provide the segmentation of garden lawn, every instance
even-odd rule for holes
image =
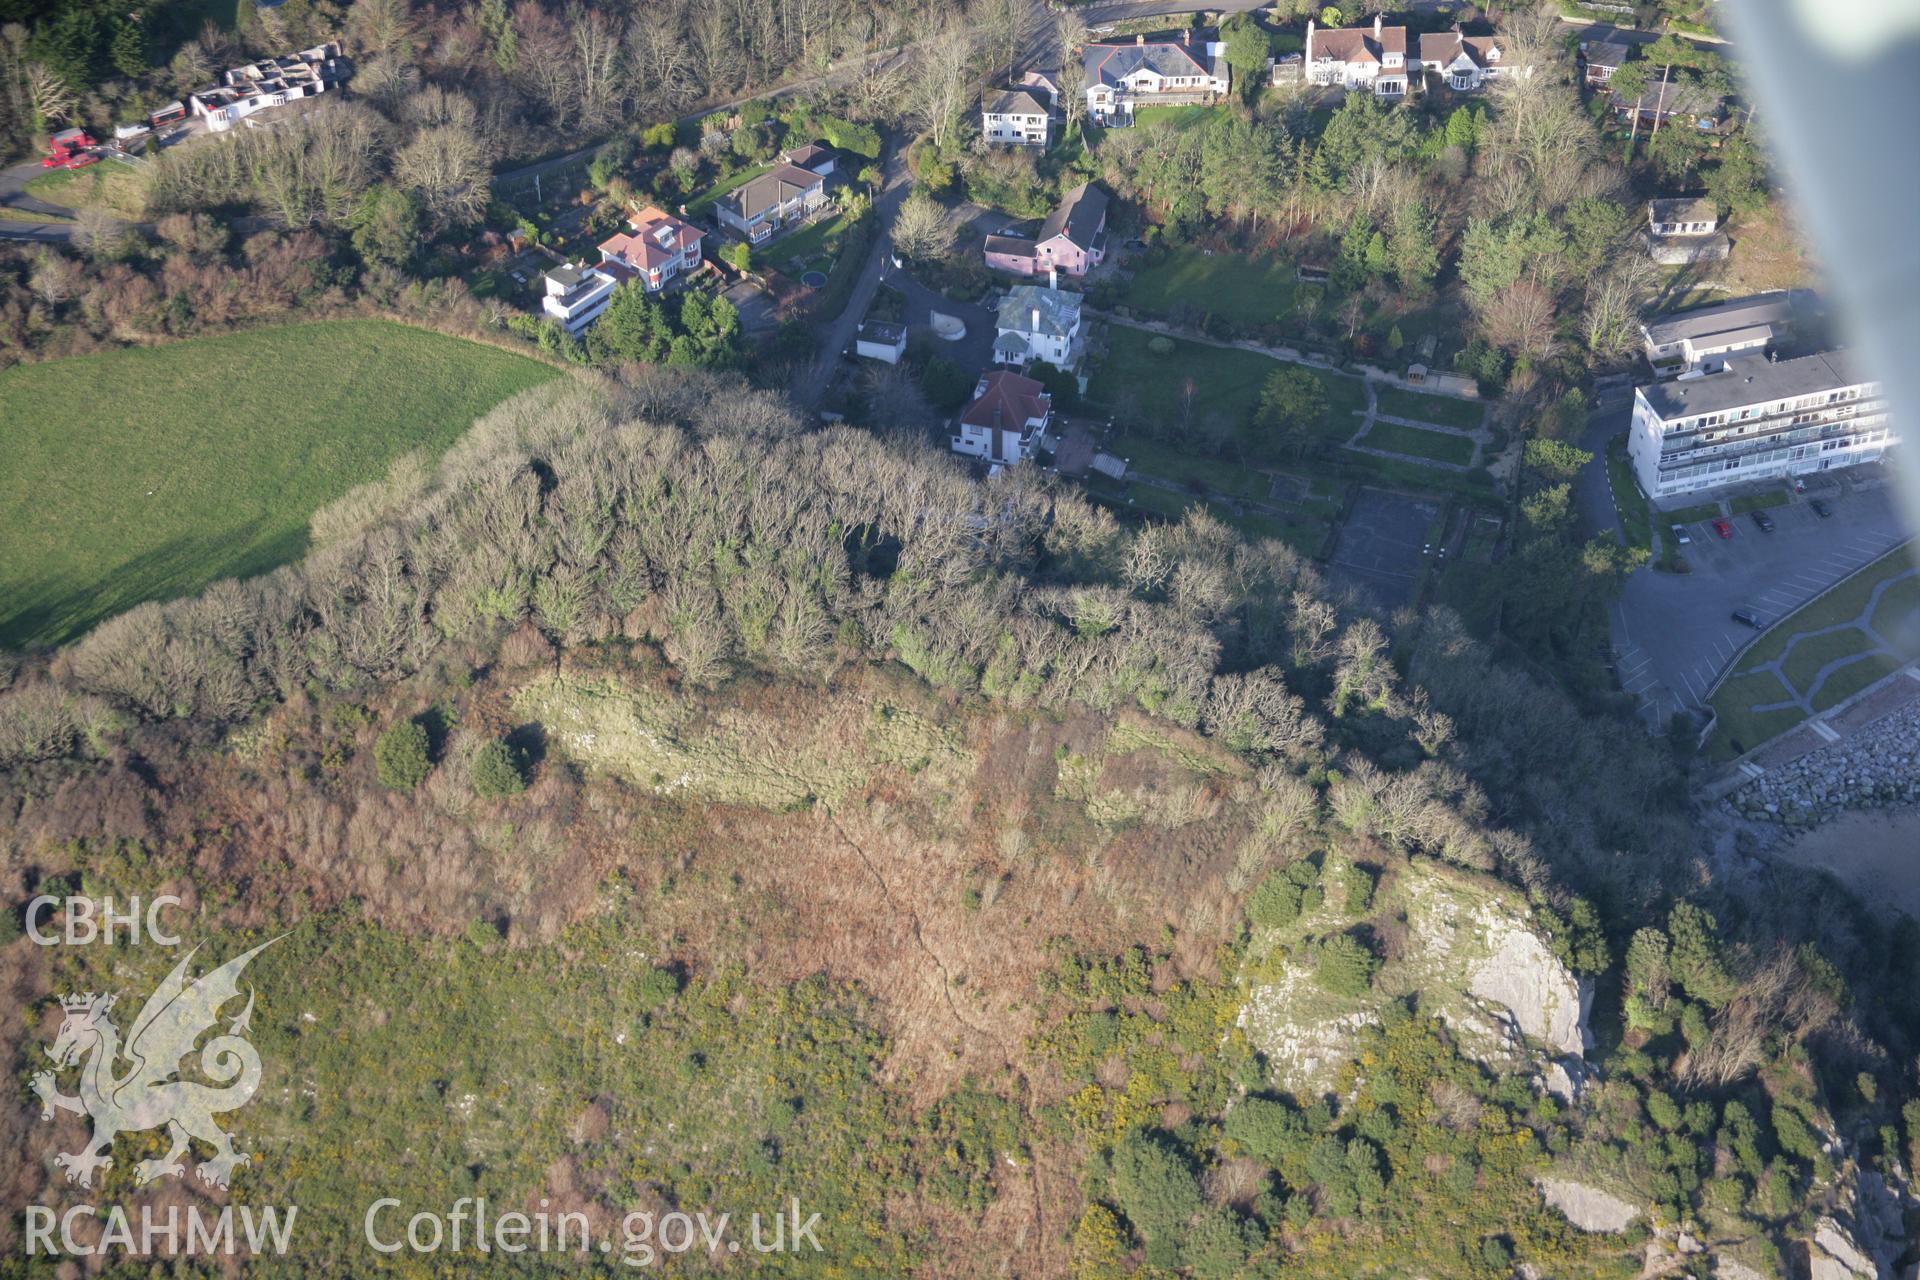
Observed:
[[[379,478],[393,459],[415,449],[436,455],[494,404],[558,375],[545,364],[487,346],[385,321],[352,320],[272,328],[30,365],[0,371],[0,437],[8,460],[0,470],[0,647],[57,644],[142,601],[191,594],[217,579],[259,574],[303,554],[311,513],[355,485]]]
[[[1359,444],[1367,447],[1464,466],[1472,462],[1474,442],[1466,437],[1376,420]]]
[[[763,250],[767,259],[796,273],[811,269],[829,269],[815,266],[816,260],[836,254],[849,223],[842,214],[834,213],[811,225],[775,241]]]
[[[1483,402],[1419,393],[1388,385],[1379,385],[1376,391],[1379,412],[1394,416],[1467,430],[1481,427],[1486,408]]]
[[[1187,385],[1192,384],[1191,418],[1196,427],[1212,418],[1227,424],[1242,444],[1248,461],[1256,465],[1279,465],[1283,460],[1267,444],[1265,434],[1254,431],[1250,419],[1266,380],[1275,372],[1292,366],[1257,353],[1168,338],[1173,350],[1164,355],[1155,354],[1149,345],[1158,335],[1115,323],[1109,330],[1109,351],[1089,385],[1089,397],[1126,417],[1131,416],[1160,426],[1175,427],[1190,411],[1184,404]],[[1355,429],[1353,414],[1364,402],[1364,391],[1358,379],[1313,367],[1327,393],[1328,409],[1319,434],[1331,442],[1343,442]]]
[[[31,178],[26,187],[27,194],[43,201],[77,210],[99,202],[112,213],[130,218],[143,216],[145,205],[145,177],[117,161],[104,160],[78,170],[55,169]]]
[[[1164,260],[1140,270],[1127,286],[1125,304],[1152,314],[1166,315],[1181,307],[1224,317],[1246,324],[1277,324],[1292,316],[1295,264],[1273,256],[1252,257],[1238,254],[1207,254],[1190,247],[1170,250]]]
[[[1787,505],[1791,500],[1791,495],[1783,489],[1777,490],[1771,489],[1763,492],[1735,497],[1729,503],[1729,511],[1734,516]]]
[[[1606,462],[1611,491],[1625,535],[1627,547],[1652,551],[1652,513],[1649,501],[1641,490],[1631,461],[1627,453],[1625,436],[1612,439],[1607,447]]]
[[[686,203],[684,216],[686,220],[701,225],[709,225],[707,215],[720,198],[771,169],[772,165],[761,165],[747,168],[714,184]]]

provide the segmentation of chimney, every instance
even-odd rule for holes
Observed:
[[[1303,64],[1303,73],[1310,67],[1313,61],[1312,47],[1316,24],[1310,16],[1306,29],[1302,60]]]
[[[1143,47],[1145,43],[1144,33],[1136,33],[1136,47]]]
[[[1057,289],[1058,285],[1057,276],[1057,267],[1049,266],[1049,288]]]
[[[1182,41],[1186,46],[1191,47],[1191,41],[1192,29],[1189,27],[1182,31]]]
[[[1030,332],[1038,333],[1041,329],[1040,316],[1040,307],[1036,306],[1031,309],[1031,327]]]
[[[1374,29],[1373,35],[1376,42],[1380,41],[1382,37],[1382,15],[1375,14]]]

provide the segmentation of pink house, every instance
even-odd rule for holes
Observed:
[[[1103,189],[1088,183],[1074,189],[1046,220],[1035,240],[1003,235],[987,236],[983,256],[988,267],[1022,276],[1044,275],[1053,269],[1070,276],[1081,276],[1104,259],[1108,197]]]

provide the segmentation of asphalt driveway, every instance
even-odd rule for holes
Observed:
[[[1681,550],[1694,571],[1682,576],[1646,568],[1632,574],[1613,610],[1612,636],[1621,687],[1640,700],[1642,712],[1657,730],[1678,710],[1700,710],[1713,683],[1754,632],[1730,617],[1737,608],[1751,611],[1765,627],[1777,621],[1837,581],[1884,554],[1911,537],[1891,484],[1876,481],[1822,489],[1769,511],[1776,525],[1773,533],[1763,533],[1746,514],[1728,519],[1734,536],[1722,540],[1706,521],[1685,526],[1692,542]],[[1831,518],[1819,518],[1808,503],[1810,497],[1821,497],[1832,509]],[[1662,531],[1672,527],[1656,512]]]

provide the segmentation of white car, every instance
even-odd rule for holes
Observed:
[[[1691,539],[1685,527],[1681,525],[1675,525],[1670,528],[1678,545],[1690,545]]]

